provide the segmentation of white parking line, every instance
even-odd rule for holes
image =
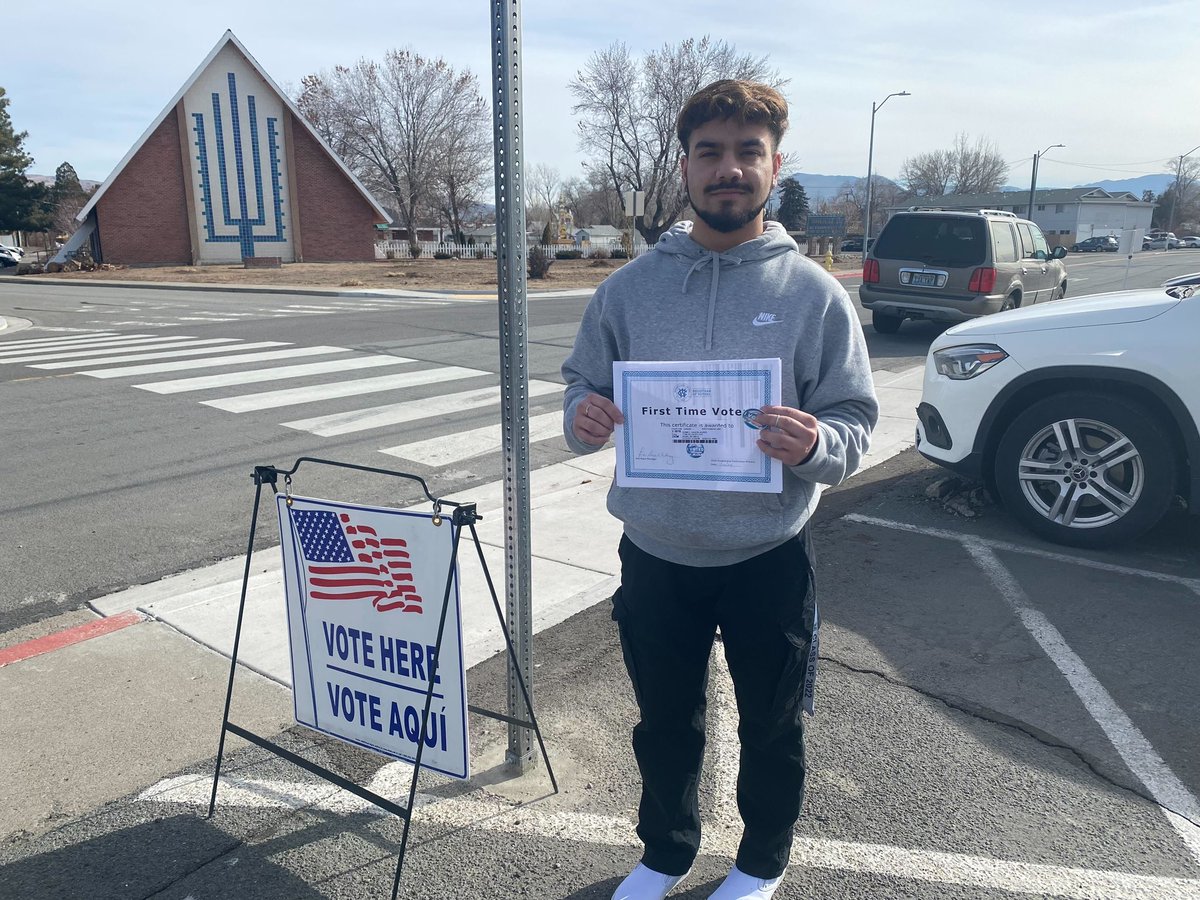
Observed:
[[[810,869],[868,875],[875,879],[894,879],[1075,900],[1200,900],[1200,881],[1000,859],[964,854],[798,836],[794,841],[789,864],[792,869]],[[412,822],[417,829],[457,828],[559,840],[565,838],[583,844],[623,847],[638,847],[633,821],[615,816],[552,809],[551,801],[519,804],[480,794],[447,798],[418,793]],[[382,815],[382,811],[355,796],[324,783],[278,781],[237,777],[222,779],[217,799],[218,816],[223,807],[262,809],[311,809],[342,814],[362,813]],[[211,778],[190,775],[166,779],[145,790],[136,798],[142,802],[175,803],[203,809],[209,802]],[[381,768],[368,784],[369,789],[387,796],[402,796],[411,778],[411,766],[394,762]],[[729,858],[735,856],[741,829],[710,829],[706,834],[706,851]]]
[[[1200,864],[1200,816],[1200,801],[1174,773],[1047,618],[1032,606],[1025,591],[994,554],[995,549],[1005,549],[1130,575],[1147,577],[1194,586],[1195,581],[1132,568],[1109,565],[1063,554],[1054,554],[963,534],[849,513],[845,518],[852,521],[950,540],[960,543],[985,573],[1002,597],[1009,603],[1031,635],[1067,680],[1074,692],[1130,770],[1145,786],[1196,862]]]
[[[1003,541],[983,538],[972,538],[990,549],[1024,554],[1058,562],[1066,562],[1116,574],[1136,576],[1184,586],[1200,595],[1200,579],[1191,578],[1113,564]],[[846,520],[961,542],[964,538],[963,533],[948,530],[914,525],[855,513],[844,516]]]
[[[1098,724],[1133,774],[1144,784],[1161,808],[1175,812],[1168,820],[1178,833],[1196,861],[1200,864],[1200,826],[1191,823],[1200,822],[1200,802],[1171,770],[1136,726],[1044,615],[1032,607],[1027,594],[990,548],[970,537],[964,537],[961,542],[998,591],[1010,604],[1034,639],[1062,673],[1091,716]]]

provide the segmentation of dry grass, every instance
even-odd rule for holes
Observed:
[[[276,269],[246,269],[238,265],[140,267],[117,267],[104,271],[59,273],[50,277],[80,281],[103,280],[315,287],[338,288],[395,288],[492,292],[498,282],[495,260],[446,260],[419,259],[352,263],[290,263]],[[627,262],[623,260],[555,260],[547,278],[528,281],[529,291],[594,287]],[[859,266],[858,257],[847,257],[835,263],[835,270],[856,270]]]

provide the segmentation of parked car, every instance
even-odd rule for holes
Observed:
[[[2,244],[0,244],[0,251],[8,254],[19,260],[24,257],[25,251],[23,248]]]
[[[8,247],[0,246],[0,267],[6,267],[15,266],[20,262],[21,257],[15,253]]]
[[[1173,233],[1169,233],[1152,237],[1148,235],[1143,240],[1143,250],[1149,250],[1176,249],[1180,246],[1180,242]]]
[[[1200,236],[1192,235],[1179,238],[1179,247],[1182,249],[1200,249]]]
[[[1160,288],[1095,295],[1053,305],[1013,311],[952,327],[932,343],[927,359],[917,435],[919,452],[938,464],[987,481],[1008,511],[1032,531],[1051,541],[1081,547],[1106,547],[1136,538],[1160,520],[1176,495],[1184,496],[1192,513],[1200,513],[1200,358],[1194,353],[1195,335],[1200,332],[1200,273],[1173,280]]]
[[[1071,252],[1117,252],[1119,248],[1119,241],[1115,236],[1097,236],[1088,238],[1071,246]]]
[[[863,237],[860,235],[849,237],[840,244],[840,252],[862,252],[863,248]],[[870,238],[867,242],[868,248],[874,245],[876,238]]]
[[[995,312],[1062,298],[1067,292],[1067,272],[1061,261],[1067,254],[1065,247],[1050,249],[1038,225],[1007,212],[992,210],[966,211],[915,209],[895,214],[885,225],[863,264],[863,282],[858,291],[863,306],[872,311],[874,330],[887,334],[895,333],[906,318],[956,323]]]

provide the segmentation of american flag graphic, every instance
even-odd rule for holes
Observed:
[[[352,524],[350,515],[326,510],[295,510],[291,513],[308,574],[309,598],[317,600],[354,600],[369,599],[378,611],[422,612],[422,601],[413,584],[412,565],[405,540],[379,537],[374,527]]]

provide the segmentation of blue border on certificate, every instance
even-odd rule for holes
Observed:
[[[698,369],[692,370],[648,371],[623,371],[621,389],[624,409],[631,409],[631,379],[665,379],[678,380],[683,378],[762,379],[761,390],[757,403],[761,405],[771,405],[771,369],[730,370],[726,369]],[[631,430],[628,426],[624,430],[625,460],[625,477],[632,479],[665,479],[739,483],[770,483],[772,476],[771,469],[772,459],[764,454],[760,473],[755,475],[710,473],[683,473],[676,471],[633,471],[631,463],[634,457]]]

